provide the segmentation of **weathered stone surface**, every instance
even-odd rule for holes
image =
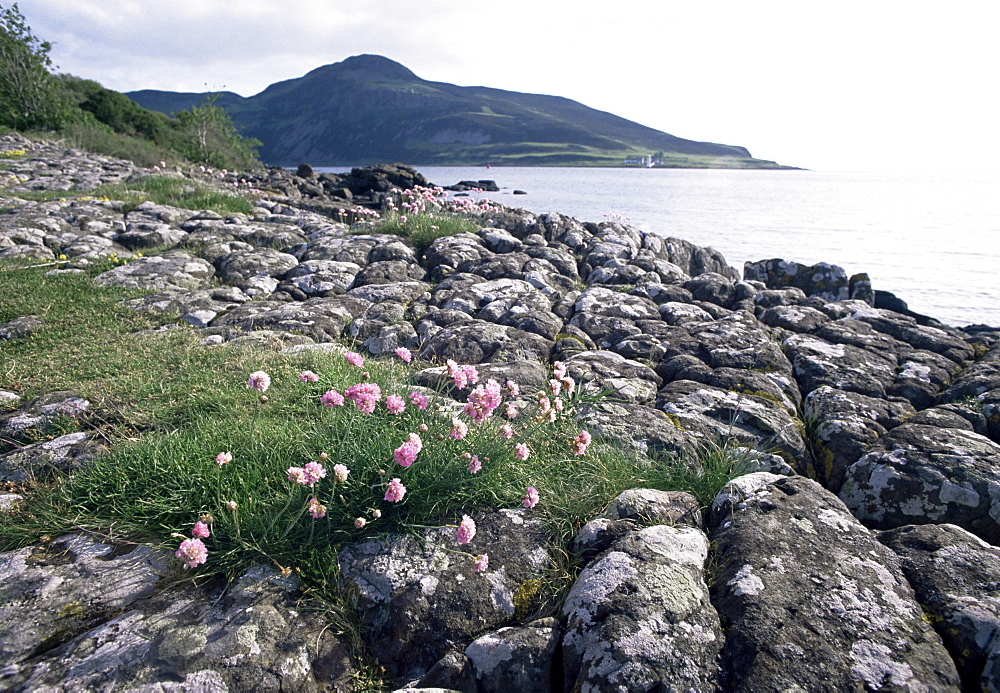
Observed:
[[[353,691],[355,668],[345,646],[330,632],[318,612],[296,608],[296,579],[280,578],[273,569],[257,567],[248,571],[224,592],[208,593],[188,587],[174,588],[126,605],[130,607],[114,618],[74,638],[56,650],[42,652],[23,663],[0,670],[0,683],[19,691],[52,690],[214,691],[252,690],[273,691]],[[63,610],[71,614],[87,613],[88,604],[78,602]],[[106,570],[110,572],[129,556],[114,558]],[[109,574],[112,584],[120,583],[124,576]],[[95,588],[104,588],[108,583],[95,581]]]
[[[334,341],[342,335],[347,325],[368,308],[369,303],[355,296],[344,296],[313,298],[300,303],[253,302],[244,304],[221,316],[212,323],[213,327],[228,326],[248,332],[260,330],[277,330],[303,334],[319,342]]]
[[[31,431],[44,433],[51,430],[58,420],[80,420],[91,410],[91,402],[72,392],[59,391],[42,395],[28,402],[12,413],[0,414],[0,433],[9,436],[19,436]]]
[[[560,643],[561,630],[556,619],[546,619],[520,627],[506,627],[478,638],[465,649],[465,655],[471,664],[480,693],[509,693],[513,691],[529,693],[546,693],[551,690],[553,657]]]
[[[579,407],[578,419],[592,434],[607,437],[628,444],[639,452],[650,455],[672,455],[686,460],[694,454],[696,441],[683,427],[680,420],[652,407],[622,402],[603,400]]]
[[[57,437],[51,440],[26,446],[5,454],[0,454],[0,481],[8,481],[16,483],[31,481],[49,476],[56,471],[66,473],[74,471],[93,459],[105,447],[85,432],[78,432]]]
[[[171,250],[160,254],[134,259],[125,264],[103,273],[94,278],[95,283],[105,286],[115,286],[131,289],[143,289],[153,291],[172,291],[176,292],[204,288],[215,273],[214,267],[204,260],[192,256],[185,251]]]
[[[567,690],[714,690],[721,679],[716,660],[724,641],[718,615],[710,604],[703,573],[709,542],[700,529],[654,525],[626,535],[582,571],[561,609],[567,623],[562,645]]]
[[[1000,456],[1000,446],[987,438],[969,431],[951,428],[946,429],[916,424],[902,424],[879,440],[877,445],[849,468],[839,495],[856,516],[871,527],[889,529],[907,524],[956,524],[992,543],[1000,543],[1000,468],[996,463]]]
[[[987,544],[977,537],[954,525],[910,525],[879,533],[878,538],[900,556],[903,570],[917,597],[955,661],[965,690],[1000,691],[1000,560],[1000,548]]]
[[[773,339],[770,329],[758,321],[751,313],[740,311],[722,319],[687,326],[689,333],[701,346],[695,354],[713,368],[723,367],[779,371],[790,373],[793,368],[779,346]]]
[[[21,339],[29,336],[43,326],[44,322],[36,316],[31,315],[27,316],[21,316],[0,325],[0,341],[8,340]]]
[[[473,513],[478,528],[474,539],[463,547],[469,554],[455,554],[455,529],[425,530],[421,542],[407,535],[395,535],[382,539],[369,539],[346,547],[338,554],[342,577],[358,589],[357,605],[366,627],[366,637],[371,653],[386,668],[390,676],[406,681],[420,678],[454,643],[469,643],[470,635],[509,624],[518,612],[515,596],[525,581],[537,578],[548,562],[543,525],[521,509]],[[475,572],[472,559],[478,553],[489,553],[489,569],[483,573]]]
[[[783,344],[786,353],[794,366],[794,372],[803,392],[807,393],[823,385],[874,397],[885,398],[887,389],[895,379],[896,360],[845,344],[832,344],[816,337],[800,334],[795,334],[786,339]]]
[[[442,361],[450,358],[460,363],[473,364],[491,361],[532,360],[547,362],[553,346],[552,342],[540,336],[510,327],[474,320],[443,329],[430,337],[420,353],[420,358],[428,360],[435,358]]]
[[[575,354],[565,361],[568,375],[576,381],[581,392],[591,395],[607,392],[610,399],[642,404],[649,404],[653,402],[662,379],[650,368],[638,362],[630,360],[610,351],[583,351]]]
[[[900,569],[897,557],[854,519],[838,499],[811,480],[798,476],[780,478],[755,489],[731,515],[721,517],[711,536],[717,548],[718,566],[713,580],[712,602],[726,617],[726,643],[722,655],[725,690],[958,690],[960,680],[940,638],[922,618],[922,611]]]
[[[760,315],[760,321],[768,326],[780,328],[799,333],[812,333],[824,324],[830,321],[829,317],[817,309],[807,306],[782,305],[769,308]]]
[[[744,279],[761,281],[770,289],[793,287],[800,289],[808,296],[817,296],[830,301],[838,301],[850,298],[849,281],[845,271],[840,267],[821,262],[811,266],[806,266],[800,263],[778,259],[772,259],[744,263]]]

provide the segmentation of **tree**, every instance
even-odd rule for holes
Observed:
[[[262,144],[258,140],[241,136],[231,118],[225,110],[215,104],[219,94],[213,94],[206,97],[201,104],[179,112],[175,116],[185,134],[186,141],[185,154],[187,158],[221,168],[244,168],[258,164],[256,148]]]
[[[60,117],[61,106],[57,93],[54,78],[50,71],[52,64],[48,54],[52,44],[41,40],[33,35],[16,3],[9,8],[0,7],[0,122],[18,129],[47,128],[56,126]]]

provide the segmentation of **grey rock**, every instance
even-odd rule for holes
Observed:
[[[203,259],[194,257],[184,251],[172,250],[164,253],[135,259],[101,274],[94,278],[95,282],[103,286],[115,286],[131,289],[142,289],[151,291],[176,292],[205,288],[215,273],[215,268]]]
[[[626,535],[584,569],[570,591],[562,608],[566,623],[562,646],[567,690],[676,690],[716,690],[720,677],[717,662],[724,638],[718,615],[711,606],[703,574],[709,541],[698,528],[656,525]]]
[[[366,310],[369,303],[358,298],[348,295],[335,297],[313,298],[300,303],[283,304],[272,302],[253,302],[244,304],[221,316],[214,321],[213,326],[228,326],[247,332],[262,330],[294,332],[307,336],[318,342],[334,341],[342,335],[347,325]]]
[[[34,398],[12,413],[0,414],[0,433],[10,436],[19,436],[31,431],[46,433],[52,430],[57,421],[63,420],[79,422],[91,410],[91,402],[72,392],[58,391]]]
[[[713,577],[712,602],[727,617],[726,644],[722,654],[726,690],[939,690],[958,690],[960,680],[940,638],[922,618],[922,610],[902,573],[897,557],[855,520],[839,500],[810,479],[784,476],[757,488],[711,535],[717,550],[718,566]]]
[[[883,356],[846,344],[832,344],[816,337],[802,334],[789,336],[782,345],[794,367],[794,371],[803,392],[807,393],[823,385],[874,397],[885,398],[887,389],[895,379],[897,364],[895,358]]]
[[[591,396],[606,392],[609,399],[648,405],[653,402],[662,379],[651,368],[635,361],[631,361],[611,351],[579,351],[565,361],[568,375],[576,381],[581,392]]]
[[[542,337],[513,328],[477,320],[471,320],[442,330],[431,336],[419,354],[422,359],[429,360],[436,358],[440,360],[453,359],[457,362],[467,364],[485,363],[490,361],[533,360],[548,362],[554,343]]]
[[[770,289],[789,287],[799,288],[808,296],[817,296],[833,302],[850,298],[849,281],[845,271],[840,267],[821,262],[811,266],[806,266],[800,263],[778,259],[744,263],[744,279],[761,281]]]
[[[45,324],[37,316],[29,315],[15,318],[7,322],[0,325],[0,341],[26,338],[35,332]]]
[[[927,612],[955,661],[965,690],[1000,691],[1000,592],[997,587],[1000,582],[1000,550],[953,524],[936,525],[910,525],[879,533],[878,539],[901,557],[902,568],[920,603]]]
[[[66,434],[47,441],[26,446],[4,454],[0,454],[0,481],[8,481],[16,483],[28,482],[44,478],[55,472],[69,473],[78,469],[91,460],[104,449],[103,445],[85,432]]]
[[[1000,542],[1000,471],[995,463],[1000,456],[1000,446],[985,437],[969,431],[916,424],[902,424],[880,439],[875,447],[849,468],[839,495],[856,516],[871,527],[889,529],[907,524],[956,524],[990,542]]]
[[[528,693],[547,693],[551,690],[552,668],[553,658],[560,641],[561,630],[558,625],[529,625],[522,627],[506,627],[477,638],[465,650],[465,655],[471,664],[480,693],[508,693],[513,690]]]

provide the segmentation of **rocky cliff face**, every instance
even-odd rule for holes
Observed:
[[[1000,687],[997,641],[1000,624],[1000,341],[994,331],[966,332],[873,306],[871,286],[834,269],[765,261],[740,278],[715,251],[621,225],[501,209],[482,214],[479,232],[438,239],[423,253],[392,235],[348,235],[348,226],[296,205],[290,194],[318,209],[287,176],[281,197],[263,198],[252,216],[222,216],[145,204],[124,215],[114,203],[78,199],[34,205],[13,201],[19,187],[71,185],[133,173],[125,164],[45,151],[40,164],[7,181],[0,224],[0,258],[69,256],[74,262],[170,245],[97,277],[101,284],[150,289],[130,306],[202,329],[207,346],[260,340],[292,346],[352,337],[373,355],[407,345],[426,360],[454,358],[533,388],[544,381],[544,365],[558,358],[586,388],[616,390],[618,395],[580,411],[588,428],[634,447],[638,464],[646,450],[669,450],[688,456],[698,442],[728,436],[749,450],[758,470],[736,480],[705,510],[690,496],[638,489],[624,494],[582,529],[571,547],[583,568],[558,612],[527,621],[530,598],[552,550],[540,526],[523,510],[482,510],[470,550],[492,557],[484,574],[449,559],[447,530],[426,530],[423,542],[399,535],[344,547],[340,568],[367,625],[367,650],[401,686],[461,690],[993,690]],[[0,688],[7,690],[353,690],[356,661],[315,612],[300,607],[296,582],[262,569],[250,570],[224,595],[171,586],[162,578],[168,557],[152,549],[106,545],[75,534],[0,555]],[[0,480],[16,480],[54,466],[71,473],[100,450],[86,434],[73,434],[0,456]],[[0,417],[0,434],[44,427],[52,417],[86,410],[90,403],[66,392],[23,403],[15,392],[0,392],[13,411]],[[25,315],[0,327],[0,338],[20,338],[38,325]]]

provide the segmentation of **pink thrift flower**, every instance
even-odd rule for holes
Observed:
[[[477,383],[479,378],[478,371],[475,366],[469,365],[458,365],[453,359],[447,359],[446,364],[449,377],[452,378],[454,386],[458,389],[464,389],[467,385]]]
[[[197,538],[192,538],[183,540],[175,553],[175,557],[185,562],[187,568],[193,568],[206,562],[208,554],[207,549],[201,539]]]
[[[456,534],[456,539],[457,543],[462,544],[469,543],[474,537],[476,533],[476,526],[474,520],[467,515],[464,515],[458,527]]]
[[[483,554],[476,557],[474,561],[474,567],[477,572],[484,572],[488,569],[489,559],[488,554]]]
[[[344,483],[347,479],[350,472],[346,466],[342,464],[335,464],[332,469],[335,481],[338,483]]]
[[[561,379],[550,379],[549,382],[550,390],[553,397],[558,397],[562,389],[563,383]]]
[[[329,390],[320,397],[320,401],[322,405],[327,407],[342,406],[345,400],[343,395],[336,390]]]
[[[520,389],[518,383],[511,380],[507,380],[505,384],[508,396],[512,398],[517,398],[520,394]]]
[[[566,376],[566,365],[560,361],[556,361],[553,365],[553,378],[560,379]]]
[[[581,430],[577,437],[574,438],[570,443],[573,454],[579,456],[585,454],[587,448],[590,444],[592,440],[591,434],[585,430]]]
[[[515,455],[518,459],[523,461],[528,459],[530,455],[530,450],[526,443],[516,443],[515,446]]]
[[[514,430],[512,424],[506,424],[499,429],[499,434],[503,439],[508,440],[512,438],[514,434]]]
[[[406,493],[406,489],[399,478],[393,478],[389,483],[384,496],[384,500],[393,503],[401,501]]]
[[[238,508],[237,502],[230,500],[225,503],[227,509],[232,512],[236,512]]]
[[[351,364],[357,367],[363,367],[364,363],[364,359],[362,355],[355,352],[346,352],[343,357]]]
[[[412,359],[412,352],[405,347],[399,347],[394,350],[394,352],[400,359],[406,363],[410,363]]]
[[[316,382],[319,380],[319,376],[315,373],[310,370],[305,370],[307,371],[302,371],[299,375],[300,380],[307,382]]]
[[[481,424],[492,415],[494,410],[500,406],[502,399],[501,387],[497,381],[491,379],[485,384],[478,385],[469,395],[467,403],[464,408],[464,413],[476,422]]]
[[[452,417],[452,427],[449,433],[450,437],[456,440],[462,440],[468,435],[468,425],[456,417]]]
[[[427,432],[428,428],[427,424],[423,423],[422,423],[418,426],[418,430],[421,432]]]
[[[473,455],[468,465],[469,472],[473,474],[478,473],[481,469],[482,465],[478,455]]]
[[[347,398],[354,402],[358,410],[366,414],[372,414],[377,404],[381,399],[382,395],[380,387],[375,383],[358,383],[348,387],[344,393]]]
[[[421,411],[426,410],[429,404],[429,397],[419,392],[411,392],[410,396],[410,401]]]
[[[354,523],[355,527],[359,529],[363,528],[366,524],[367,522],[365,518],[361,517],[357,517]]]
[[[564,388],[568,396],[572,396],[574,394],[576,387],[576,381],[568,376],[561,378]]]
[[[327,475],[326,469],[318,462],[309,462],[304,467],[304,474],[305,482],[310,486],[312,486]]]
[[[386,397],[386,407],[390,414],[398,415],[404,411],[406,404],[402,397],[398,395],[390,395]]]
[[[287,476],[287,480],[291,482],[303,485],[307,484],[305,470],[301,467],[290,467],[286,470]]]
[[[312,518],[317,519],[326,516],[327,508],[319,502],[317,498],[311,498],[308,505],[308,511]]]
[[[248,387],[261,392],[265,391],[270,387],[271,379],[267,373],[263,371],[258,371],[251,374],[248,381]]]
[[[508,419],[513,419],[517,417],[519,413],[518,408],[512,403],[507,403],[505,410],[505,414]]]
[[[539,502],[539,492],[533,487],[527,487],[526,494],[522,502],[525,508],[532,508]]]
[[[201,521],[197,521],[194,526],[191,532],[193,537],[200,538],[206,538],[210,536],[210,530],[207,524]]]
[[[230,452],[221,452],[216,456],[215,460],[216,464],[220,467],[232,461],[233,457]]]

